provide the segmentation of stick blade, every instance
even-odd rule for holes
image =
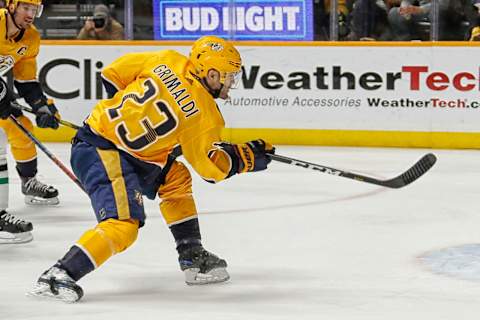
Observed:
[[[437,159],[435,155],[429,152],[420,159],[410,168],[405,172],[399,176],[390,180],[386,181],[385,186],[392,188],[400,188],[408,185],[419,178],[427,172],[436,163]]]

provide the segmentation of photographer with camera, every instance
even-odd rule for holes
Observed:
[[[95,7],[94,12],[92,18],[87,19],[84,26],[80,31],[76,39],[83,40],[124,40],[124,31],[123,26],[110,15],[110,11],[106,5],[100,4]]]

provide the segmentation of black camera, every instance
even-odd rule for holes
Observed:
[[[106,23],[106,18],[104,17],[94,17],[93,19],[95,27],[95,28],[100,29],[104,27]]]

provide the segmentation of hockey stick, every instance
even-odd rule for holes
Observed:
[[[329,174],[343,177],[359,181],[391,188],[401,188],[411,183],[416,180],[429,170],[436,162],[436,156],[431,153],[427,153],[410,168],[398,176],[394,178],[386,180],[382,180],[346,171],[325,166],[291,158],[275,154],[269,154],[272,160],[321,172]]]
[[[14,108],[28,112],[33,114],[37,114],[30,108],[22,105],[15,101],[11,101],[10,105]],[[0,64],[0,76],[4,76],[5,75],[13,68],[13,64],[11,65],[3,66],[5,65]],[[73,129],[78,130],[80,127],[74,124],[64,120],[59,119],[59,123],[65,126],[69,127]]]
[[[33,110],[32,108],[22,105],[15,101],[12,101],[10,104],[12,107],[20,110],[25,111],[32,114],[36,114]],[[77,125],[62,119],[61,118],[58,122],[63,125],[71,128],[77,130],[81,128]]]
[[[85,191],[81,183],[69,169],[53,154],[36,138],[12,115],[8,116],[20,130],[46,154],[64,173],[76,184],[84,191]]]

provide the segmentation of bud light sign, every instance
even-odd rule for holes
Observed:
[[[177,39],[181,40],[194,39],[204,35],[213,35],[240,40],[313,40],[312,5],[312,0],[284,0],[280,1],[272,0],[205,0],[201,1],[183,0],[154,0],[154,21],[155,39]]]

